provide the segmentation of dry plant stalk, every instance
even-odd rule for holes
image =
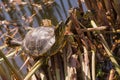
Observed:
[[[51,52],[53,52],[53,54],[48,56],[51,56],[51,62],[52,66],[50,64],[48,67],[45,72],[49,72],[48,73],[47,75],[40,72],[40,75],[41,79],[48,78],[50,78],[50,80],[81,80],[79,79],[86,80],[94,80],[100,77],[100,80],[106,78],[106,73],[110,72],[109,79],[109,80],[113,80],[114,76],[120,76],[119,57],[119,47],[120,27],[119,29],[120,23],[120,1],[118,0],[78,0],[79,6],[78,8],[71,9],[69,15],[70,17],[67,25],[55,31],[57,36],[57,43],[52,48]],[[53,15],[53,7],[56,11],[56,12],[60,18],[60,21],[64,19],[63,15],[59,9],[59,6],[52,0],[40,0],[40,2],[37,0],[24,0],[24,2],[21,0],[11,0],[10,2],[6,2],[5,0],[2,1],[0,1],[1,10],[0,15],[0,20],[1,18],[0,25],[1,35],[0,39],[2,43],[2,46],[0,46],[1,51],[5,49],[9,51],[9,47],[5,44],[4,43],[4,39],[8,37],[18,39],[23,39],[25,35],[26,32],[34,27],[42,25],[47,26],[51,26],[51,22],[57,25],[59,20]],[[43,63],[46,63],[45,58],[40,58],[42,59],[38,60],[25,77],[24,80],[28,80],[31,75],[32,77],[31,79],[37,79],[35,76],[32,76],[36,71],[40,68]],[[68,16],[66,10],[64,3],[64,0],[60,0],[60,4],[62,5],[63,12],[66,18]],[[10,57],[14,55],[16,52],[16,48],[14,48],[12,52],[8,53],[6,57]],[[3,60],[7,61],[5,57],[5,56],[2,55],[2,58],[0,59],[1,63]],[[89,11],[85,12],[83,5],[84,3]],[[19,77],[16,78],[22,79],[13,68],[13,72]],[[112,62],[109,67],[106,64],[110,63],[109,58]],[[68,0],[69,4],[69,8],[71,5],[70,0]],[[103,71],[104,67],[107,72]],[[78,64],[80,64],[80,67],[78,67]],[[107,66],[110,69],[106,69]],[[90,22],[92,19],[92,24]],[[112,67],[114,69],[111,69],[111,65]],[[118,74],[115,73],[116,70]],[[93,24],[95,22],[97,24]],[[23,54],[23,56],[27,56]],[[50,59],[49,57],[46,59]],[[107,59],[107,62],[103,62],[106,61]],[[23,68],[24,66],[20,67]],[[49,9],[52,8],[52,10]],[[66,28],[66,30],[63,29]]]
[[[115,70],[113,69],[110,70],[109,79],[107,80],[114,80],[114,78]]]

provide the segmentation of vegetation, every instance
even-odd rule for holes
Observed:
[[[120,8],[119,10],[120,4],[120,0],[74,0],[76,1],[70,0],[14,0],[0,0],[0,63],[0,79],[3,80],[119,80],[120,78]],[[39,55],[36,59],[32,57],[23,50],[21,46],[17,46],[14,44],[10,44],[10,40],[16,40],[20,41],[24,39],[25,35],[30,29],[41,26],[48,26],[55,25],[55,31],[56,41],[52,48],[42,55]]]

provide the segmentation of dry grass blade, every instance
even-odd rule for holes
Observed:
[[[96,72],[95,67],[95,51],[92,50],[92,80],[95,80],[95,70]]]
[[[5,56],[8,58],[12,57],[16,52],[16,51],[13,52]],[[0,62],[4,61],[4,58],[0,58]]]
[[[85,46],[83,46],[84,52],[84,70],[85,76],[85,80],[91,80],[90,68],[89,63],[90,61],[88,57],[88,51]]]
[[[9,80],[10,78],[10,76],[6,74],[4,70],[0,64],[0,75],[3,80]],[[7,76],[7,77],[6,78],[6,76]]]
[[[11,64],[2,51],[0,49],[0,55],[5,61],[7,65],[11,70],[14,74],[17,79],[19,80],[23,80],[23,76],[22,78],[21,73],[20,75],[17,71]]]
[[[42,58],[36,62],[29,72],[24,79],[25,80],[29,80],[29,79],[36,71],[37,70],[41,67],[40,66],[47,60],[44,58]]]
[[[93,31],[101,31],[107,29],[107,26],[102,26],[95,28],[91,28],[81,29],[82,32]]]
[[[115,9],[119,17],[120,17],[120,11],[119,6],[120,8],[120,1],[118,0],[113,0]]]
[[[113,55],[106,41],[105,40],[103,35],[98,31],[99,36],[100,34],[101,39],[101,43],[102,43],[104,47],[106,52],[107,52],[108,55],[111,60],[111,61],[115,67],[115,68],[119,75],[120,75],[120,67]],[[97,26],[94,21],[91,21],[91,25],[94,27],[98,27]]]
[[[18,49],[12,52],[8,53],[8,55],[5,55],[7,59],[10,58],[12,58],[17,52],[21,50],[21,48]],[[2,58],[0,58],[0,62],[4,61],[4,59]]]
[[[113,69],[110,70],[109,80],[114,80],[115,70]]]

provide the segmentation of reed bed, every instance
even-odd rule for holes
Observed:
[[[120,4],[120,0],[75,0],[75,2],[72,0],[0,0],[0,65],[0,79],[3,80],[119,80],[120,78],[120,8],[119,10]],[[21,46],[18,46],[9,42],[12,40],[19,40],[19,41],[23,40],[27,32],[33,28],[41,26],[49,26],[54,24],[55,28],[56,43],[43,55],[39,55],[36,60],[33,58],[23,50]]]

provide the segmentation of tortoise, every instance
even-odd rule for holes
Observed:
[[[31,55],[32,55],[36,56],[41,55],[48,51],[53,45],[55,42],[55,34],[54,29],[56,29],[52,26],[53,27],[47,27],[41,26],[39,27],[31,29],[33,30],[28,31],[25,37],[22,41],[12,40],[9,42],[6,43],[12,46],[14,45],[18,46],[18,45],[22,46],[23,50]]]

